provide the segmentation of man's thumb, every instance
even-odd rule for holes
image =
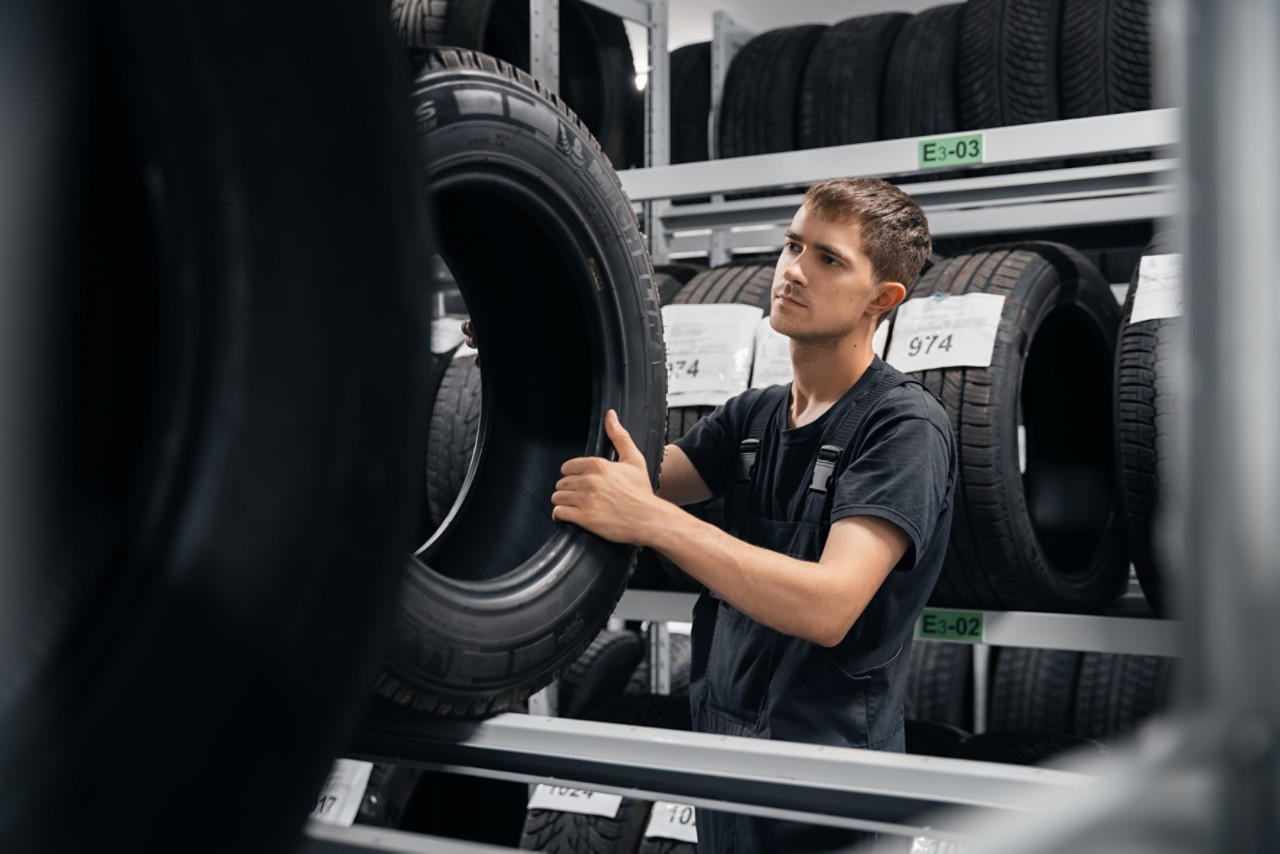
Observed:
[[[616,411],[611,409],[606,413],[605,424],[606,432],[618,453],[619,461],[643,465],[644,461],[643,455],[635,444],[627,430],[622,425]]]

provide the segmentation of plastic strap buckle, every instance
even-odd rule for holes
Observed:
[[[813,476],[808,490],[824,494],[828,491],[829,483],[843,449],[833,445],[823,445],[820,449],[814,467]]]
[[[738,462],[737,482],[741,483],[750,482],[753,476],[760,442],[758,439],[745,439],[741,441]]]

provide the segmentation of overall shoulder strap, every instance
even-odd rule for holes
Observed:
[[[748,415],[747,429],[739,446],[737,472],[734,483],[727,496],[726,519],[731,531],[735,526],[734,514],[748,506],[751,485],[756,473],[756,466],[762,440],[778,408],[787,398],[788,386],[771,386],[764,390],[754,403]]]
[[[823,542],[830,525],[830,512],[834,495],[833,478],[847,466],[849,453],[858,445],[869,418],[885,395],[894,388],[919,382],[897,371],[889,369],[883,371],[876,383],[863,398],[854,402],[824,433],[824,442],[814,463],[813,471],[800,519],[821,524]]]

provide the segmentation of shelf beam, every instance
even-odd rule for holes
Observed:
[[[762,155],[619,172],[624,188],[633,201],[719,194],[774,187],[807,186],[822,179],[842,175],[878,176],[907,175],[918,172],[918,139],[912,138]],[[1177,144],[1177,110],[1163,109],[985,130],[985,166],[1098,155],[1124,151],[1166,148]]]
[[[505,713],[483,721],[366,720],[347,755],[356,758],[536,783],[554,783],[652,800],[673,800],[697,806],[902,834],[914,834],[929,826],[931,838],[966,838],[949,830],[940,811],[962,806],[1011,813],[1023,812],[1035,794],[1055,791],[1063,795],[1093,785],[1093,776],[1061,771],[842,748]]]
[[[1009,611],[984,611],[984,642],[990,645],[1175,657],[1184,654],[1183,626],[1179,621],[1163,619]],[[656,620],[672,622],[690,622],[696,594],[628,589],[615,610],[615,616],[630,620]]]

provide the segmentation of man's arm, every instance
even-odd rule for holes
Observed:
[[[660,498],[680,506],[706,501],[712,497],[712,493],[684,451],[674,444],[667,444],[665,448],[657,494]]]
[[[891,522],[876,517],[856,516],[833,523],[822,557],[817,563],[798,560],[742,542],[651,493],[642,455],[611,411],[604,425],[620,456],[616,463],[599,458],[579,458],[566,463],[552,500],[554,519],[579,525],[609,540],[655,548],[746,615],[779,631],[832,647],[841,641],[910,544],[907,534]]]

